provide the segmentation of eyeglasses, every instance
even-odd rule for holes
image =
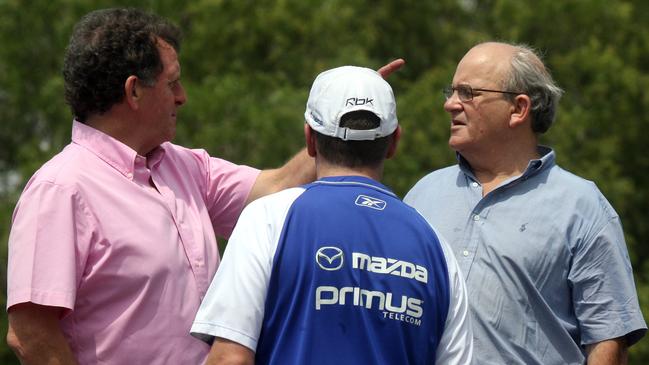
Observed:
[[[456,86],[449,85],[443,89],[443,94],[447,100],[451,98],[455,91],[457,91],[460,101],[464,102],[471,101],[474,96],[474,91],[489,92],[494,92],[498,93],[518,95],[519,94],[525,94],[521,92],[507,91],[497,90],[478,88],[473,88],[470,86],[465,84],[461,84]]]

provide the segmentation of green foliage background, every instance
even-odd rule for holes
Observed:
[[[189,146],[206,148],[212,155],[262,168],[278,166],[303,145],[302,116],[311,81],[322,70],[347,63],[376,68],[397,57],[406,58],[407,66],[389,78],[397,97],[404,134],[398,157],[387,164],[385,181],[402,196],[425,172],[453,163],[455,155],[447,148],[448,119],[442,108],[441,88],[450,81],[457,61],[476,41],[499,40],[527,43],[541,50],[558,83],[566,90],[556,124],[542,140],[556,149],[559,163],[565,168],[597,183],[622,217],[640,299],[646,316],[649,311],[649,221],[649,156],[645,139],[649,110],[649,2],[642,0],[621,1],[603,0],[386,0],[382,1],[302,0],[255,1],[251,0],[216,0],[176,1],[0,0],[0,262],[0,282],[6,286],[6,246],[12,211],[24,183],[38,167],[70,141],[71,116],[64,102],[60,70],[64,50],[73,24],[89,10],[115,6],[136,6],[154,11],[178,23],[186,34],[181,54],[184,84],[190,101],[181,109],[176,142]],[[649,342],[645,339],[631,349],[630,364],[649,364]],[[3,342],[0,346],[0,364],[18,364]],[[0,333],[6,333],[6,314],[0,321]],[[0,304],[6,304],[5,290],[1,290]]]

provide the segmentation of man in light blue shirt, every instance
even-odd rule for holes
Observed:
[[[538,56],[528,47],[497,43],[484,43],[472,48],[458,64],[452,85],[445,90],[446,100],[444,107],[451,117],[450,147],[457,152],[459,164],[430,173],[417,183],[404,200],[420,211],[451,245],[466,279],[471,311],[474,317],[474,364],[543,364],[621,364],[627,362],[627,347],[638,341],[646,333],[646,325],[639,307],[630,263],[618,215],[593,183],[567,172],[555,164],[555,151],[538,145],[538,135],[550,128],[562,90],[557,87]]]

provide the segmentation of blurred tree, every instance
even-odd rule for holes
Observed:
[[[556,124],[542,140],[557,150],[559,163],[570,171],[596,182],[622,217],[644,313],[649,309],[649,258],[647,210],[649,199],[649,156],[645,153],[644,128],[649,127],[649,34],[646,19],[649,14],[649,3],[644,1],[569,0],[565,1],[475,0],[397,1],[287,0],[265,1],[239,0],[199,0],[188,2],[169,0],[117,1],[99,0],[0,0],[0,179],[0,260],[6,264],[6,246],[12,209],[25,182],[37,168],[70,141],[70,114],[64,102],[60,70],[64,50],[74,22],[90,10],[112,6],[136,6],[157,12],[179,24],[186,34],[180,55],[188,102],[180,111],[176,143],[206,149],[216,156],[258,167],[276,167],[303,146],[302,130],[304,106],[312,79],[324,69],[349,63],[375,68],[398,56],[407,59],[407,66],[389,78],[398,98],[398,113],[404,132],[398,155],[386,165],[386,181],[401,197],[421,176],[434,169],[454,163],[455,157],[447,145],[449,124],[440,90],[450,82],[459,58],[476,42],[495,39],[529,44],[541,50],[556,80],[566,90]],[[645,340],[632,348],[630,364],[649,364],[649,346]],[[8,349],[0,344],[0,364],[18,364]],[[4,263],[0,271],[0,280],[6,285]],[[6,331],[6,316],[2,316],[0,331]]]

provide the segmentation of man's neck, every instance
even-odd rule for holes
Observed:
[[[146,156],[153,148],[144,145],[141,140],[138,133],[133,127],[134,123],[132,123],[125,118],[121,117],[118,111],[112,110],[117,108],[114,106],[111,110],[101,115],[95,115],[87,119],[85,124],[102,132],[125,144],[137,152],[140,156]]]
[[[474,153],[468,152],[462,152],[461,155],[469,164],[476,178],[483,187],[483,197],[492,191],[503,182],[513,177],[519,176],[523,174],[529,165],[529,161],[540,157],[536,145],[529,145],[516,148],[502,149],[496,149],[489,151],[482,151]]]
[[[376,168],[360,167],[351,168],[342,166],[338,166],[324,163],[320,162],[316,162],[316,174],[318,179],[326,177],[339,176],[363,176],[377,181],[381,180],[383,172],[383,166],[378,167]]]

